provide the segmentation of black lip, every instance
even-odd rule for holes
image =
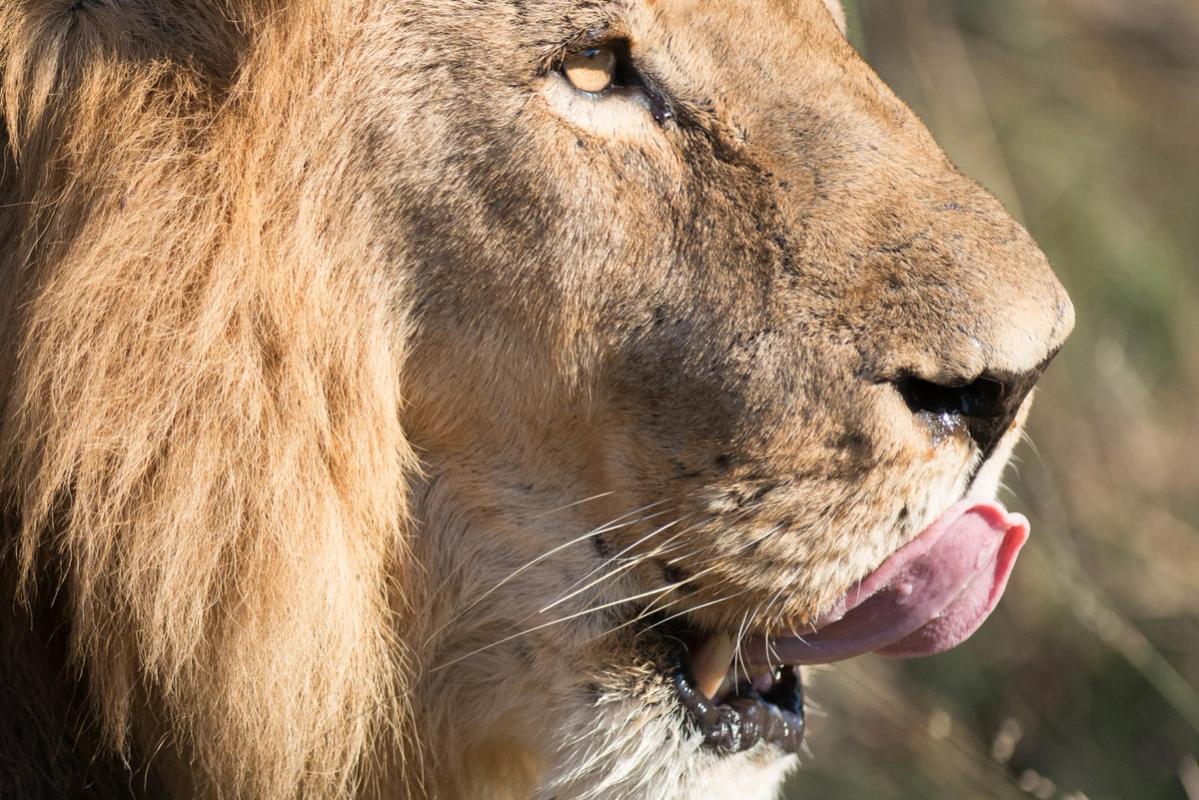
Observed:
[[[742,752],[762,743],[772,744],[789,753],[798,753],[804,739],[805,719],[802,679],[799,667],[783,666],[774,686],[762,695],[747,687],[741,687],[721,703],[715,704],[698,691],[685,669],[680,667],[674,672],[673,681],[681,703],[704,738],[705,746],[726,754]]]

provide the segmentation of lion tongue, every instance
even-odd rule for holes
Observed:
[[[973,634],[997,605],[1009,578],[1018,553],[1028,537],[1028,522],[1022,515],[1010,514],[998,504],[967,502],[955,506],[912,541],[889,557],[881,566],[841,599],[834,611],[818,621],[813,634],[772,639],[769,656],[774,663],[801,664],[830,663],[870,652],[899,657],[928,656],[954,647]],[[752,661],[765,657],[765,648],[746,642]]]

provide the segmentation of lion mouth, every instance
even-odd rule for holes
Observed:
[[[892,657],[931,656],[956,646],[974,634],[998,604],[1029,531],[1028,520],[992,502],[965,501],[954,506],[850,589],[802,635],[796,632],[767,638],[760,635],[744,638],[739,649],[727,633],[712,634],[689,647],[685,674],[675,680],[681,699],[701,728],[706,742],[722,750],[735,752],[766,740],[794,753],[803,739],[802,686],[798,666],[834,662],[873,652]],[[733,670],[735,653],[749,669]]]
[[[731,754],[750,749],[760,743],[772,744],[789,753],[798,753],[806,730],[802,678],[798,667],[787,665],[770,670],[735,685],[712,698],[697,686],[693,678],[683,669],[676,670],[673,679],[680,701],[700,731],[706,745],[722,753]]]

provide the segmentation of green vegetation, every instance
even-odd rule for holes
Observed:
[[[818,673],[810,694],[825,714],[812,716],[808,767],[791,781],[791,798],[1013,798],[1199,800],[1199,382],[1199,2],[1185,0],[858,0],[851,9],[853,39],[869,61],[926,122],[957,164],[994,191],[1041,243],[1075,300],[1079,321],[1075,334],[1046,377],[1006,500],[1033,520],[1033,536],[999,611],[971,642],[944,656],[910,663],[865,658]]]

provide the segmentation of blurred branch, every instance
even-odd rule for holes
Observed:
[[[1193,756],[1186,756],[1181,761],[1178,772],[1180,782],[1183,786],[1189,800],[1199,800],[1199,764],[1197,764]]]
[[[1002,800],[1027,800],[1015,779],[1006,767],[994,761],[979,747],[970,745],[961,734],[951,735],[955,724],[944,709],[923,707],[923,715],[915,713],[916,704],[910,696],[900,701],[892,690],[854,660],[836,664],[837,672],[856,686],[875,712],[880,712],[909,737],[919,739],[918,749],[931,753],[934,763],[952,768],[961,777],[974,784],[974,788]],[[948,730],[934,731],[928,721],[942,716],[948,723]]]
[[[1067,562],[1075,584],[1069,607],[1082,623],[1106,644],[1130,662],[1192,728],[1199,736],[1199,694],[1140,630],[1112,608],[1094,582],[1066,552],[1064,548],[1058,548],[1058,562]]]
[[[1194,45],[1199,36],[1199,7],[1191,0],[1136,0],[1064,0],[1064,4],[1072,9],[1079,18],[1087,20],[1097,34],[1109,40],[1125,40],[1141,53],[1156,56],[1159,60],[1172,66],[1193,65],[1199,63],[1199,54]]]
[[[1058,596],[1058,601],[1066,605],[1082,624],[1110,648],[1125,658],[1199,736],[1199,694],[1142,632],[1115,609],[1103,590],[1087,571],[1076,554],[1058,538],[1046,537],[1055,566],[1061,569],[1065,577],[1063,585],[1070,587],[1068,597]],[[1038,515],[1050,521],[1053,529],[1066,532],[1075,530],[1047,463],[1040,459],[1043,470],[1042,486],[1053,498],[1051,502],[1044,502]]]

